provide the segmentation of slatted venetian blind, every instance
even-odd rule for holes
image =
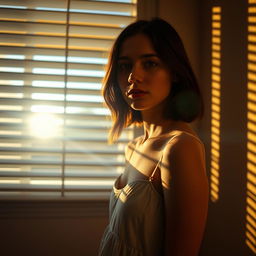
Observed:
[[[68,198],[101,198],[107,196],[115,178],[123,169],[124,165],[123,149],[126,143],[132,136],[132,130],[126,130],[118,142],[111,146],[107,144],[107,136],[110,125],[109,112],[103,105],[103,100],[100,93],[102,79],[104,75],[104,66],[107,62],[107,55],[114,40],[124,27],[136,19],[136,1],[75,1],[57,0],[53,1],[27,0],[0,0],[0,153],[0,198],[43,198],[47,197]]]

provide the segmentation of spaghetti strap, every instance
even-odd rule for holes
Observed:
[[[149,179],[151,182],[154,178],[155,173],[156,173],[158,166],[161,164],[163,156],[163,152],[162,150],[161,156],[153,171],[150,177],[149,178]]]
[[[161,156],[151,175],[149,178],[149,179],[151,182],[154,178],[154,176],[156,172],[159,165],[161,164],[164,153],[164,149],[163,148],[161,155]],[[169,142],[174,138],[179,135],[176,134],[175,135],[171,137],[165,145],[169,144],[167,143]]]
[[[163,148],[161,155],[161,156],[151,175],[149,178],[149,179],[151,182],[154,178],[154,176],[157,170],[158,166],[162,163],[162,159],[164,154],[164,150]],[[170,142],[173,138],[177,136],[177,134],[173,136],[168,141],[165,145],[169,143],[168,142]]]

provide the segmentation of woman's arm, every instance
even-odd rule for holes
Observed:
[[[186,134],[182,134],[175,137],[166,145],[163,158],[163,164],[161,170],[161,178],[164,191],[165,211],[165,256],[197,256],[199,252],[200,246],[204,232],[208,208],[208,183],[205,166],[204,147],[198,140]]]

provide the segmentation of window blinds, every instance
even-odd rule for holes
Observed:
[[[103,99],[100,92],[102,79],[104,75],[104,66],[107,62],[108,53],[116,37],[124,27],[136,19],[136,1],[92,1],[58,0],[54,1],[26,0],[0,0],[0,119],[0,198],[100,198],[107,197],[115,177],[124,169],[124,147],[128,140],[134,135],[131,129],[126,129],[118,142],[113,145],[107,145],[107,134],[111,124],[108,111],[103,105]]]

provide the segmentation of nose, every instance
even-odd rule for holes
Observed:
[[[133,75],[133,73],[130,73],[128,77],[128,83],[131,84],[134,82]]]
[[[143,80],[143,76],[142,71],[140,67],[133,67],[133,70],[132,68],[131,72],[128,77],[128,82],[129,84],[138,83],[142,81]]]
[[[136,83],[140,83],[142,80],[142,76],[134,73],[135,72],[131,72],[128,77],[128,83],[131,84]]]

